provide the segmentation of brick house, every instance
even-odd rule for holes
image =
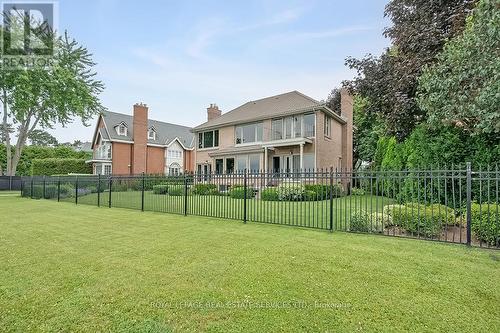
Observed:
[[[176,174],[194,171],[193,151],[194,147],[194,136],[189,127],[182,126],[148,119],[148,107],[143,104],[136,104],[133,108],[133,116],[106,111],[101,114],[98,119],[92,142],[93,158],[87,162],[93,165],[94,174],[104,174],[127,175],[144,173],[149,174]]]
[[[214,103],[207,110],[208,121],[192,129],[196,136],[196,143],[194,153],[195,169],[199,174],[240,172],[246,169],[251,170],[283,171],[290,172],[309,169],[332,168],[352,169],[353,160],[353,100],[346,90],[341,91],[341,113],[337,114],[325,105],[299,92],[295,91],[248,102],[224,114]]]

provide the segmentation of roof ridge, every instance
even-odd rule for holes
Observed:
[[[174,126],[188,128],[186,129],[190,129],[193,127],[183,125],[175,124],[170,122],[160,121],[162,120],[150,119],[148,117],[148,122],[151,121]],[[108,113],[112,113],[116,115],[124,116],[126,117],[133,118],[133,115],[117,112],[105,110],[105,111],[102,112],[102,114]]]

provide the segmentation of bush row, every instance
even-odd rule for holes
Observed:
[[[91,164],[87,164],[84,159],[66,158],[48,158],[44,159],[33,159],[31,166],[32,170],[31,175],[49,175],[60,174],[62,175],[71,173],[80,174],[92,174],[92,168]]]
[[[330,198],[330,193],[332,193],[332,197],[336,198],[344,195],[344,190],[340,184],[336,184],[331,187],[328,185],[305,185],[298,183],[285,183],[273,188],[268,188],[262,191],[261,195],[261,199],[265,201],[313,201],[326,200]]]

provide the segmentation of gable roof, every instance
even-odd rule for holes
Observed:
[[[161,146],[170,144],[173,140],[177,139],[185,148],[190,149],[194,147],[194,136],[189,127],[148,119],[148,129],[154,127],[156,134],[156,140],[147,139],[148,144],[163,145]],[[106,135],[102,135],[103,139],[108,139],[112,141],[133,141],[133,116],[124,114],[107,111],[101,113],[101,118],[104,122],[106,130]],[[127,126],[127,136],[118,135],[114,127],[124,122]]]
[[[249,122],[264,119],[268,119],[274,117],[294,114],[307,111],[311,111],[325,108],[331,112],[324,104],[297,91],[293,91],[249,102],[248,102],[216,118],[206,122],[192,129],[195,131],[226,125]]]

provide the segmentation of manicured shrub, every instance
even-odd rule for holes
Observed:
[[[261,192],[261,200],[266,201],[279,201],[279,195],[277,189],[273,188],[267,188]]]
[[[112,192],[125,192],[129,190],[129,185],[127,181],[123,180],[113,180],[112,185]]]
[[[236,199],[244,199],[245,197],[245,190],[243,186],[234,186],[228,192],[230,197]],[[247,187],[246,195],[247,199],[249,198],[253,198],[255,195],[255,191],[251,188]]]
[[[396,208],[389,211],[394,225],[400,226],[410,233],[415,235],[432,238],[438,236],[441,232],[443,228],[449,225],[454,225],[456,222],[455,215],[448,210],[446,206],[442,206],[440,210],[436,205],[428,206],[416,203],[408,203],[400,207]]]
[[[31,165],[32,171],[32,175],[49,175],[60,174],[62,175],[71,173],[78,174],[92,174],[92,165],[85,163],[85,159],[63,158],[47,158],[45,159],[34,159]]]
[[[500,204],[496,203],[482,203],[484,204],[473,203],[471,206],[471,228],[473,233],[477,238],[477,239],[490,245],[496,245],[500,244]]]
[[[185,194],[185,186],[183,185],[170,185],[168,189],[168,194],[171,196],[184,196]]]
[[[60,198],[62,198],[73,197],[75,193],[75,187],[70,184],[61,184],[60,187]]]
[[[361,210],[355,212],[351,214],[350,219],[349,230],[357,232],[382,232],[384,224],[388,222],[384,221],[389,217],[382,216],[382,213],[368,213],[365,211]]]
[[[305,190],[304,194],[303,195],[303,200],[306,201],[315,201],[319,200],[317,192],[309,190]]]
[[[325,200],[329,199],[330,195],[330,189],[331,189],[330,185],[315,184],[313,185],[305,185],[305,190],[308,191],[312,191],[316,192],[316,195],[317,199],[315,200]],[[344,195],[344,191],[342,185],[340,184],[333,184],[332,188],[333,192],[332,193],[334,198],[336,197],[340,197]]]
[[[192,193],[195,195],[216,195],[220,193],[217,190],[217,186],[214,184],[197,184],[192,187]]]
[[[404,205],[396,204],[392,204],[394,205],[388,205],[384,206],[383,211],[384,216],[386,216],[391,217],[386,222],[390,224],[385,224],[386,227],[393,226],[400,226],[399,224],[399,220],[392,219],[393,214],[397,214],[397,211],[406,209]]]
[[[154,194],[159,194],[163,195],[168,193],[169,189],[169,185],[165,184],[162,184],[158,185],[154,185],[152,189]]]
[[[283,183],[277,187],[278,195],[280,200],[285,201],[301,201],[303,200],[303,196],[305,192],[305,187],[303,184],[295,183]]]
[[[362,196],[366,194],[364,189],[360,188],[352,188],[351,191],[351,195],[356,196]]]

